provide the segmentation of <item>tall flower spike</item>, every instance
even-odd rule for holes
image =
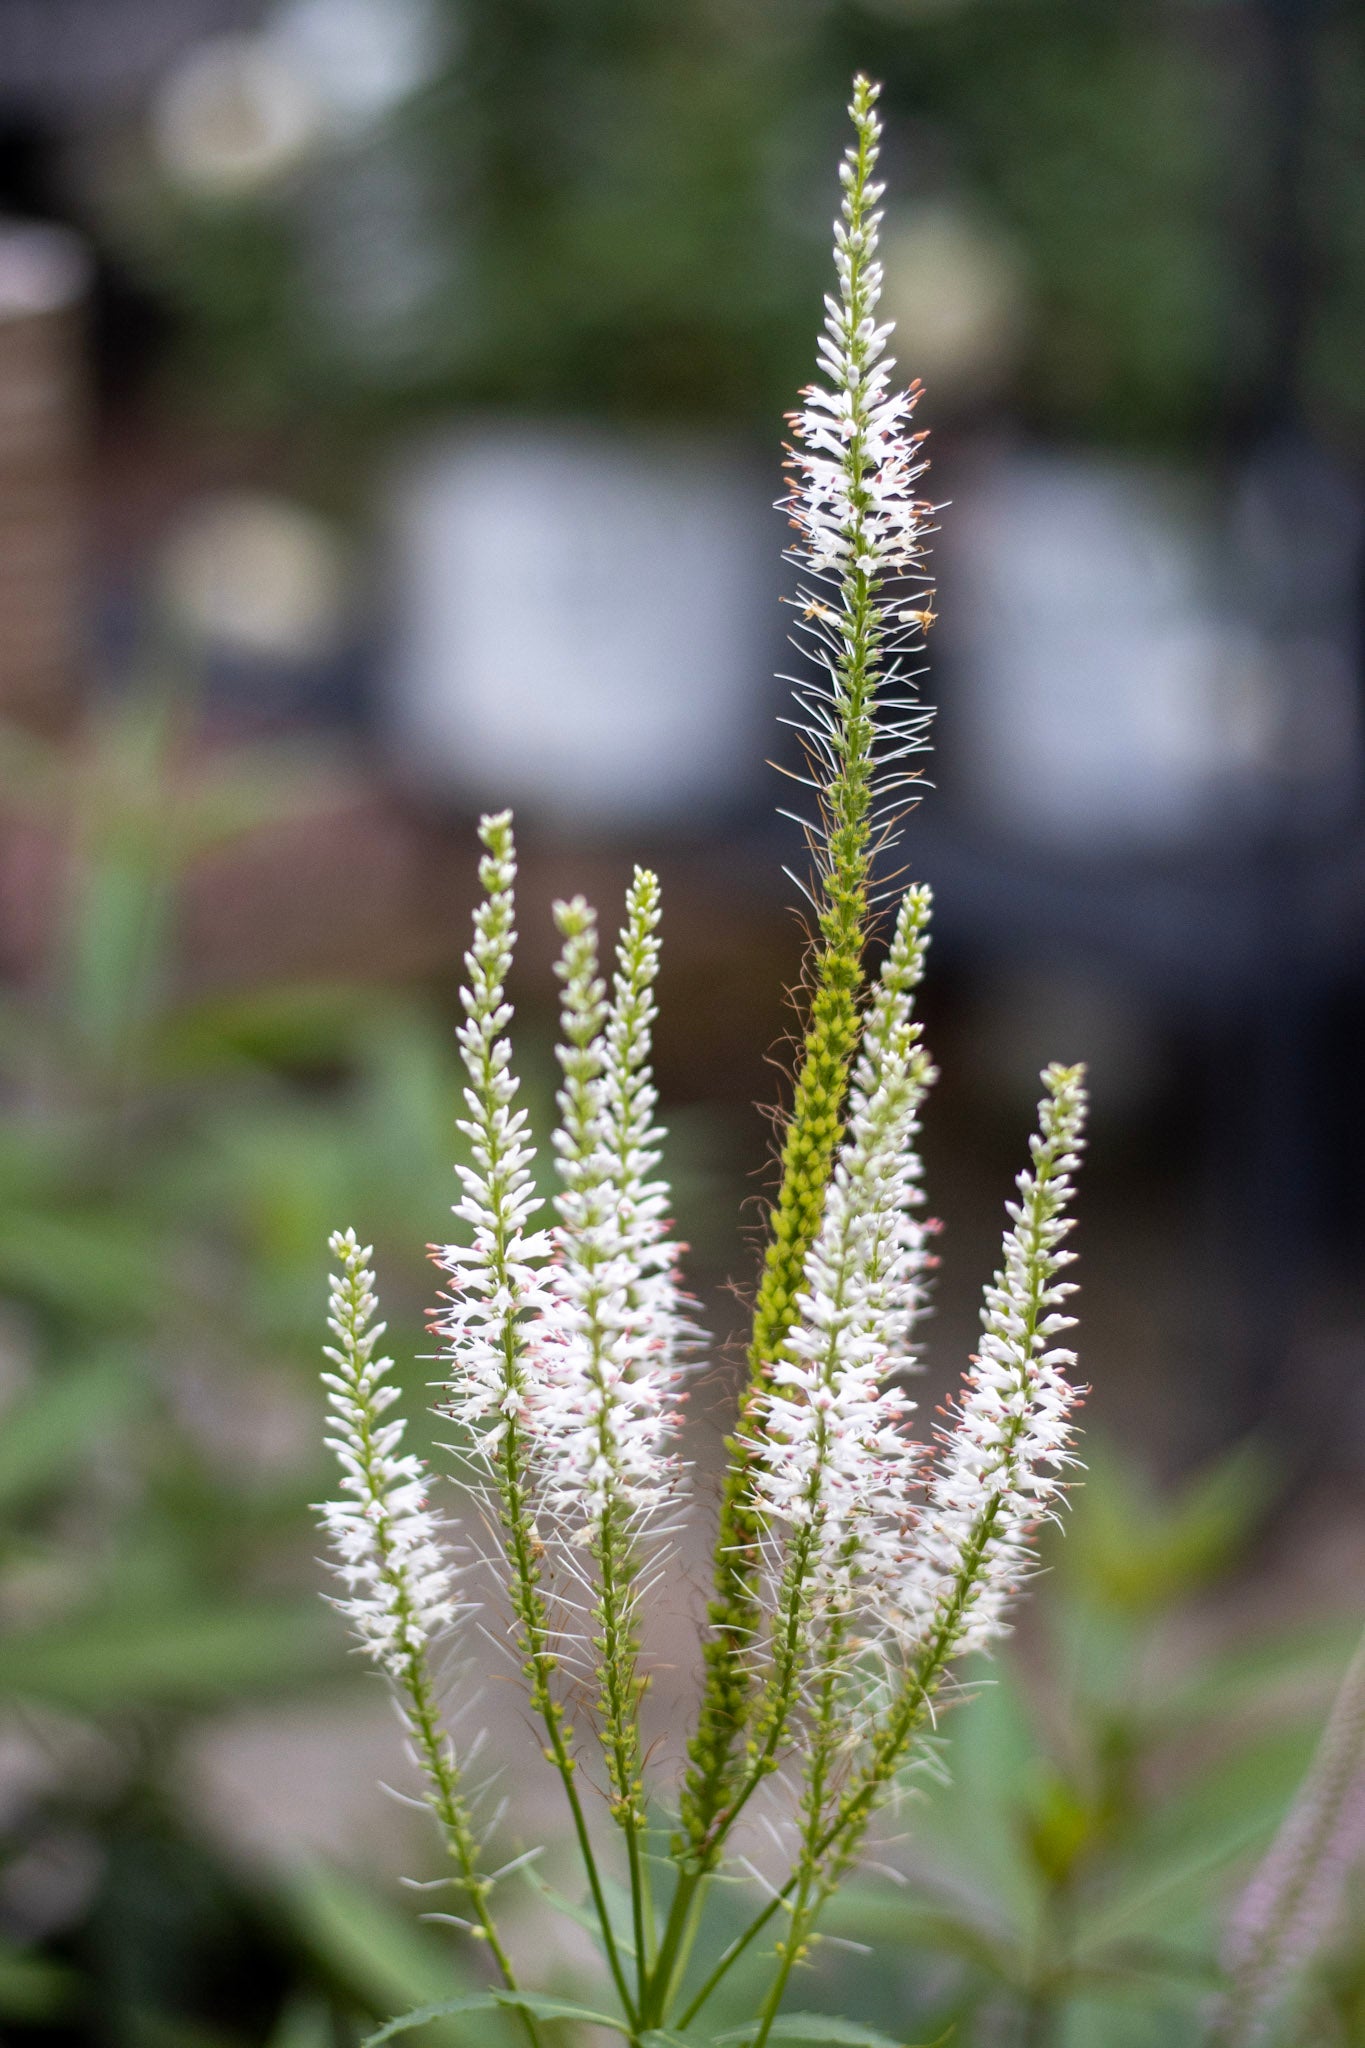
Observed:
[[[923,1307],[927,1244],[925,1225],[916,1212],[922,1199],[920,1162],[915,1147],[920,1107],[932,1073],[912,1012],[913,994],[922,974],[931,896],[922,888],[907,892],[867,1020],[850,1100],[848,1133],[839,1151],[819,1233],[808,1255],[798,1321],[760,1411],[763,1429],[758,1446],[758,1488],[768,1513],[809,1535],[789,1548],[778,1610],[794,1623],[798,1608],[848,1610],[861,1589],[898,1571],[921,1454],[901,1428],[914,1405],[891,1378],[911,1364],[911,1333]]]
[[[809,894],[818,924],[808,969],[811,997],[749,1349],[750,1372],[721,1503],[702,1708],[683,1803],[685,1825],[700,1854],[712,1855],[716,1823],[733,1796],[741,1734],[752,1707],[749,1653],[758,1633],[759,1524],[753,1466],[756,1413],[770,1365],[784,1353],[843,1126],[848,1085],[858,1043],[865,943],[874,900],[875,853],[890,842],[916,779],[906,764],[925,746],[929,713],[918,705],[904,661],[933,617],[920,565],[929,508],[914,500],[922,438],[907,431],[918,391],[891,393],[888,327],[875,323],[883,276],[877,250],[881,187],[874,179],[880,136],[876,85],[860,75],[849,110],[855,137],[840,169],[845,196],[834,231],[838,297],[829,299],[819,356],[826,382],[805,392],[805,408],[793,416],[792,489],[783,503],[798,538],[789,558],[819,586],[801,586],[795,603],[816,674],[795,685],[816,815],[803,820],[815,873]]]
[[[681,1352],[696,1337],[677,1278],[677,1260],[685,1248],[669,1240],[670,1191],[666,1181],[653,1177],[662,1160],[663,1133],[653,1122],[658,1100],[651,1067],[652,1026],[657,1013],[655,987],[659,964],[660,889],[656,875],[637,866],[627,898],[625,924],[619,936],[612,995],[603,1035],[602,1112],[616,1198],[620,1256],[624,1263],[633,1382],[651,1381],[658,1389],[660,1414]]]
[[[449,1565],[438,1543],[438,1522],[426,1505],[427,1475],[419,1458],[399,1451],[405,1425],[402,1420],[383,1421],[400,1390],[384,1381],[393,1361],[373,1355],[386,1326],[373,1320],[377,1309],[368,1249],[349,1231],[332,1235],[329,1248],[341,1267],[330,1281],[329,1328],[336,1341],[325,1350],[335,1370],[322,1374],[336,1435],[327,1439],[341,1466],[343,1500],[321,1504],[318,1510],[335,1554],[334,1569],[347,1591],[335,1604],[347,1615],[363,1647],[400,1687],[409,1684],[414,1662],[423,1658],[432,1640],[451,1623],[457,1611]]]
[[[569,1725],[552,1685],[564,1648],[543,1583],[541,1539],[535,1521],[537,1428],[545,1418],[536,1410],[548,1354],[558,1355],[560,1300],[550,1287],[551,1235],[527,1228],[541,1205],[533,1190],[527,1113],[516,1107],[505,983],[512,959],[515,864],[510,813],[484,817],[479,832],[487,853],[479,866],[484,899],[475,913],[473,943],[466,960],[469,981],[461,996],[467,1014],[457,1036],[468,1080],[461,1130],[471,1144],[471,1165],[459,1169],[463,1193],[454,1213],[472,1227],[470,1243],[444,1247],[434,1255],[452,1281],[448,1306],[435,1324],[448,1343],[447,1411],[466,1425],[491,1473],[507,1565],[507,1587],[533,1709],[544,1727],[549,1755],[561,1778],[587,1869],[610,1966],[623,2002],[627,2002],[623,1968],[607,1916],[575,1779]]]
[[[598,1707],[614,1817],[624,1831],[630,1863],[634,1939],[641,1990],[646,1943],[642,1863],[646,1818],[640,1759],[638,1645],[635,1620],[641,1594],[638,1539],[652,1512],[668,1497],[678,1468],[664,1447],[671,1426],[675,1306],[671,1291],[671,1250],[661,1242],[663,1191],[644,1179],[652,1168],[648,1034],[657,951],[653,936],[658,890],[652,876],[636,875],[610,1008],[599,976],[595,916],[582,898],[555,907],[564,946],[557,970],[562,982],[561,1127],[556,1137],[563,1186],[557,1200],[555,1302],[536,1416],[545,1505],[593,1560],[592,1590]],[[668,1263],[662,1290],[660,1258]]]
[[[677,1327],[671,1251],[659,1231],[667,1190],[646,1181],[652,1088],[646,1081],[641,1101],[653,964],[652,921],[658,895],[650,876],[634,890],[611,1009],[598,968],[595,915],[581,898],[555,908],[564,945],[557,971],[562,981],[561,1126],[555,1139],[563,1185],[556,1202],[554,1308],[546,1327],[535,1414],[546,1507],[578,1524],[572,1540],[586,1546],[596,1542],[610,1510],[636,1523],[666,1498],[676,1470],[666,1451]]]
[[[1039,1521],[1056,1512],[1064,1487],[1057,1474],[1071,1463],[1072,1412],[1083,1394],[1065,1377],[1076,1356],[1053,1341],[1075,1321],[1060,1308],[1075,1287],[1060,1277],[1075,1256],[1061,1245],[1073,1225],[1067,1211],[1080,1154],[1087,1099],[1082,1068],[1054,1064],[1044,1070],[1039,1132],[1031,1139],[1032,1169],[1019,1174],[1019,1200],[1006,1206],[1012,1223],[1004,1238],[1002,1267],[985,1293],[981,1351],[966,1379],[951,1428],[942,1434],[937,1465],[909,1569],[897,1593],[898,1614],[911,1639],[925,1645],[935,1670],[1005,1632],[1008,1607],[1028,1570],[1032,1535]]]
[[[910,431],[920,387],[892,389],[893,359],[884,352],[893,325],[875,320],[884,277],[877,251],[882,185],[873,180],[881,136],[876,87],[859,78],[850,112],[856,135],[840,169],[845,194],[834,232],[839,295],[826,297],[826,322],[817,348],[825,383],[806,388],[804,408],[788,417],[797,439],[787,458],[794,485],[782,504],[798,537],[788,559],[835,590],[833,604],[816,589],[801,587],[795,602],[819,678],[796,683],[800,728],[811,756],[822,815],[806,828],[823,877],[833,878],[846,866],[856,837],[886,842],[917,774],[905,765],[923,748],[930,715],[911,694],[888,696],[907,676],[900,657],[917,649],[932,616],[923,563],[929,512],[914,488],[927,467],[919,452],[924,436]]]
[[[486,1942],[506,1987],[516,1989],[516,1978],[488,1902],[493,1881],[480,1870],[480,1847],[453,1750],[442,1724],[430,1667],[431,1646],[457,1615],[451,1568],[439,1542],[439,1523],[426,1505],[427,1475],[416,1455],[399,1453],[405,1423],[381,1419],[398,1398],[397,1387],[381,1384],[393,1361],[373,1356],[385,1326],[374,1321],[377,1306],[369,1248],[359,1246],[353,1229],[332,1235],[329,1247],[341,1270],[331,1276],[329,1327],[337,1342],[325,1354],[337,1370],[323,1375],[337,1436],[327,1439],[342,1466],[344,1501],[323,1504],[318,1510],[336,1554],[335,1570],[348,1590],[336,1603],[348,1617],[364,1647],[389,1677],[417,1763],[426,1778],[427,1798],[474,1914],[474,1931]],[[538,2032],[528,2018],[523,2024],[531,2048],[539,2048]]]
[[[456,1168],[463,1193],[453,1213],[470,1228],[469,1242],[434,1249],[435,1260],[452,1281],[448,1303],[434,1325],[448,1345],[448,1411],[470,1431],[486,1457],[496,1452],[510,1416],[522,1414],[527,1406],[526,1318],[548,1305],[541,1268],[551,1246],[547,1232],[527,1229],[541,1202],[533,1193],[527,1111],[514,1106],[518,1087],[506,1028],[513,1014],[504,989],[513,953],[515,858],[510,812],[483,817],[478,830],[486,851],[478,870],[484,898],[475,911],[473,943],[465,958],[468,980],[460,995],[466,1015],[456,1035],[466,1073],[465,1116],[457,1126],[470,1143],[471,1161]]]

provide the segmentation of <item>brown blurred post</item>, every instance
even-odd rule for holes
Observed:
[[[79,236],[54,224],[0,219],[0,715],[51,730],[62,726],[74,705],[84,653],[84,548],[82,486],[87,418],[83,328],[91,265]]]

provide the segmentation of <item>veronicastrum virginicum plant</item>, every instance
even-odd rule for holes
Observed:
[[[442,1248],[442,1412],[468,1440],[466,1487],[498,1539],[496,1566],[543,1756],[560,1779],[613,1992],[613,2011],[591,2014],[524,1987],[496,1921],[494,1880],[458,1753],[441,1721],[434,1657],[463,1612],[455,1572],[420,1460],[402,1451],[367,1252],[350,1232],[334,1237],[329,1393],[344,1498],[322,1510],[345,1591],[338,1603],[393,1688],[465,1905],[459,1918],[490,1952],[500,1983],[471,2004],[511,2006],[534,2043],[552,2018],[595,2018],[637,2043],[704,2039],[707,2002],[740,1955],[768,1941],[771,1978],[746,2038],[764,2048],[822,1909],[905,1770],[958,1660],[1002,1633],[1038,1521],[1058,1511],[1078,1391],[1067,1377],[1068,1209],[1086,1105],[1080,1068],[1052,1066],[983,1316],[981,1347],[934,1445],[912,1437],[907,1393],[930,1262],[915,1136],[933,1070],[914,1013],[931,909],[926,888],[901,893],[880,970],[866,964],[880,899],[873,867],[910,799],[927,723],[910,667],[930,620],[916,392],[893,387],[879,300],[876,86],[856,80],[818,382],[793,418],[789,497],[802,643],[812,668],[796,689],[813,807],[809,1003],[754,1316],[749,1375],[727,1456],[697,1720],[674,1822],[661,1831],[641,1740],[640,1602],[663,1573],[686,1482],[677,1449],[681,1384],[698,1347],[670,1236],[650,1063],[660,886],[637,869],[611,968],[603,967],[594,912],[580,899],[558,905],[562,1031],[556,1198],[546,1207],[533,1192],[533,1138],[513,1070],[505,986],[513,952],[515,859],[510,816],[487,816],[459,1045],[466,1073],[460,1241]],[[776,1777],[787,1796],[788,1868],[720,1955],[695,1954],[703,1900],[751,1803]],[[587,1799],[583,1730],[607,1798]],[[615,1874],[629,1885],[628,1924],[611,1910]]]

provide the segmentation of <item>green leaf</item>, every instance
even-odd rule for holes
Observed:
[[[0,1433],[0,1511],[11,1512],[58,1480],[70,1480],[88,1443],[104,1438],[115,1422],[146,1394],[147,1385],[130,1353],[107,1353],[76,1369],[43,1382],[6,1413]]]
[[[485,1993],[439,2001],[390,2021],[366,2039],[364,2048],[375,2048],[402,2033],[435,2020],[475,2011],[495,2009],[521,2010],[538,2019],[571,2021],[605,2028],[629,2037],[630,2025],[621,2018],[548,1996],[497,1989]]]
[[[816,2044],[828,2044],[828,2048],[907,2048],[907,2044],[871,2027],[834,2016],[798,2012],[777,2016],[769,2032],[769,2040]],[[753,2023],[749,2026],[715,2037],[716,2048],[722,2048],[722,2044],[741,2044],[753,2039]]]
[[[1074,1542],[1067,1546],[1068,1565],[1103,1603],[1119,1611],[1146,1618],[1217,1579],[1234,1563],[1277,1491],[1276,1470],[1265,1447],[1253,1440],[1236,1447],[1187,1481],[1175,1499],[1158,1500],[1129,1465],[1102,1446],[1090,1446],[1088,1484],[1077,1496]]]
[[[304,1866],[291,1875],[285,1897],[294,1923],[312,1951],[333,1968],[350,1989],[382,2010],[448,1995],[453,1973],[448,1948],[369,1889],[338,1871],[320,1866]]]
[[[0,1222],[0,1289],[65,1314],[86,1318],[103,1330],[123,1319],[146,1320],[163,1299],[167,1282],[166,1247],[135,1222],[104,1210],[67,1208],[64,1212],[7,1207]]]
[[[125,2038],[131,2048],[239,2048],[239,2037],[197,2020],[179,2018],[165,2012],[135,2006],[128,2014]]]
[[[875,1913],[827,1915],[830,1925],[856,1927],[861,1935],[888,1943],[961,1957],[1006,1985],[1019,1986],[1028,1980],[1028,1958],[1017,1933],[991,1919],[989,1903],[963,1898],[940,1902],[937,1897],[920,1897],[915,1890],[878,1901]],[[850,1895],[849,1906],[868,1897],[866,1890]]]
[[[1230,1725],[1282,1701],[1291,1712],[1307,1714],[1317,1722],[1325,1715],[1341,1671],[1358,1637],[1357,1618],[1351,1615],[1271,1631],[1236,1643],[1232,1648],[1202,1658],[1192,1670],[1163,1687],[1149,1714],[1159,1728],[1206,1720]]]
[[[358,1029],[382,1011],[381,1001],[374,991],[336,984],[313,983],[277,986],[201,1001],[158,1020],[152,1048],[159,1073],[192,1078],[220,1070],[247,1070],[304,1061],[340,1061],[352,1055]]]
[[[628,2022],[621,2018],[548,1996],[513,1991],[499,1988],[491,1994],[497,2005],[526,2011],[536,2018],[551,2020],[569,2020],[603,2027],[627,2036],[631,2031]]]
[[[390,2020],[365,2039],[363,2048],[376,2048],[403,2033],[438,2020],[476,2011],[491,2011],[497,2007],[492,1993],[486,1992],[437,2001]]]

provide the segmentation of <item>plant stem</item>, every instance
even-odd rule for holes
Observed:
[[[787,1938],[779,1949],[779,1965],[760,2015],[760,2029],[751,2048],[764,2048],[782,2001],[792,1969],[803,1954],[806,1938],[833,1880],[821,1873],[822,1818],[826,1810],[827,1785],[840,1748],[841,1659],[847,1630],[844,1616],[832,1616],[820,1647],[820,1676],[818,1706],[814,1715],[803,1800],[806,1820],[798,1868],[797,1893]]]
[[[468,1809],[460,1793],[448,1751],[441,1736],[438,1714],[426,1665],[415,1660],[407,1690],[410,1709],[409,1722],[431,1790],[431,1804],[441,1826],[450,1853],[456,1863],[477,1924],[477,1932],[489,1947],[507,1989],[517,1991],[520,1987],[487,1901],[492,1882],[477,1870],[477,1850]],[[520,2019],[532,2048],[540,2048],[539,2029],[532,2015],[521,2008]]]
[[[807,1876],[804,1872],[799,1882],[788,1935],[779,1952],[779,1964],[768,1994],[759,2013],[759,2030],[749,2048],[764,2048],[779,2010],[791,1972],[803,1948],[808,1925],[807,1897],[809,1888]]]
[[[890,1782],[927,1709],[960,1627],[960,1608],[966,1597],[965,1584],[943,1617],[932,1640],[891,1707],[856,1786],[843,1797],[832,1818],[810,1843],[801,1860],[817,1867],[833,1850],[835,1859],[824,1886],[827,1892],[855,1853],[879,1795]],[[802,1871],[800,1866],[724,1953],[679,2020],[679,2027],[686,2030],[735,1963],[799,1886]],[[985,1537],[982,1533],[977,1549],[984,1553]]]
[[[738,1959],[759,1935],[784,1903],[796,1881],[793,1876],[780,1892],[774,1895],[741,1935],[725,1950],[711,1973],[678,2020],[678,2028],[685,2031],[705,2005]]]
[[[637,2004],[643,2004],[647,1975],[645,1892],[641,1840],[646,1821],[640,1803],[638,1708],[643,1688],[635,1672],[635,1642],[629,1619],[631,1559],[619,1527],[620,1505],[611,1503],[604,1514],[597,1550],[601,1577],[599,1606],[602,1704],[613,1813],[625,1836],[631,1898],[632,1930],[636,1956]]]
[[[549,1647],[551,1632],[537,1561],[538,1544],[533,1531],[517,1422],[510,1417],[498,1450],[498,1475],[503,1517],[511,1547],[513,1605],[520,1626],[532,1707],[539,1713],[547,1736],[546,1756],[559,1773],[601,1931],[604,1949],[622,2007],[633,2027],[637,2024],[637,2011],[629,1993],[575,1776],[576,1763],[568,1748],[569,1735],[562,1708],[551,1690],[551,1676],[558,1662]],[[514,1332],[509,1329],[503,1342],[514,1342]]]

